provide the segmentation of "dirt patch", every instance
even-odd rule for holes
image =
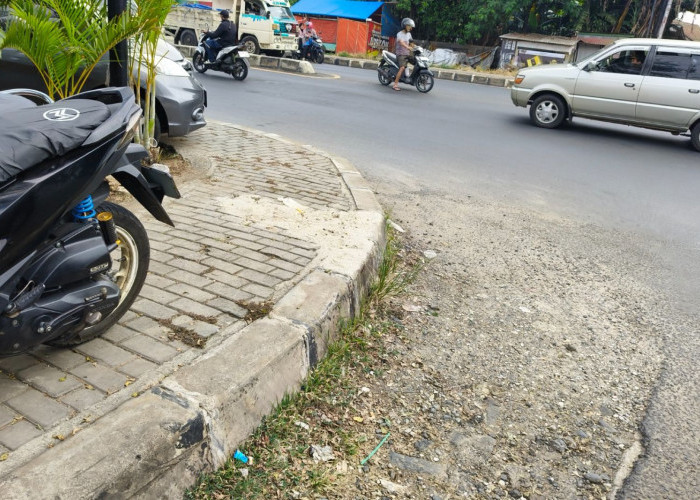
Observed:
[[[249,301],[236,301],[236,304],[244,308],[248,311],[243,319],[248,324],[256,320],[264,317],[268,315],[274,305],[274,303],[270,301],[257,302]]]
[[[313,405],[292,404],[295,411],[259,430],[248,451],[261,460],[258,466],[230,464],[245,471],[223,474],[240,489],[253,492],[261,483],[259,498],[423,498],[441,500],[452,498],[605,498],[623,478],[627,457],[640,451],[639,429],[661,367],[660,347],[667,314],[658,294],[640,277],[647,271],[644,244],[594,226],[515,208],[472,200],[453,200],[442,194],[398,192],[381,200],[406,233],[402,237],[401,261],[413,267],[420,260],[428,262],[403,295],[384,297],[367,312],[370,319],[350,342],[359,346],[350,364],[333,367],[334,385],[301,396]]]
[[[176,152],[174,148],[166,143],[161,143],[160,147],[154,148],[151,152],[154,163],[160,163],[166,165],[175,181],[176,185],[181,185],[202,175],[197,170],[192,167],[191,163]],[[132,203],[136,203],[132,196],[112,177],[108,177],[110,189],[110,194],[109,201],[122,205],[127,206]]]
[[[359,448],[358,458],[366,457],[387,433],[391,435],[371,459],[362,464],[352,457],[348,474],[339,475],[332,493],[334,498],[378,497],[401,498],[602,498],[609,494],[627,451],[639,446],[638,430],[661,366],[660,346],[665,314],[657,292],[648,288],[639,273],[647,259],[643,242],[633,242],[597,227],[513,208],[474,201],[454,200],[439,195],[402,193],[382,199],[383,205],[391,208],[398,224],[407,229],[404,244],[432,258],[404,296],[392,297],[376,321],[388,326],[375,347],[380,354],[371,373],[351,374],[363,396],[354,401],[349,412],[361,418],[352,429],[368,440]]]
[[[200,336],[192,329],[174,324],[171,320],[160,320],[159,323],[171,331],[167,334],[169,340],[177,340],[191,347],[202,349],[206,346],[207,338]]]
[[[161,143],[160,147],[154,152],[153,156],[157,163],[161,163],[168,166],[173,177],[181,182],[186,182],[196,175],[191,163],[183,158],[173,147],[166,143]]]

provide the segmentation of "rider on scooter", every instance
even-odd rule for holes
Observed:
[[[214,32],[205,31],[208,37],[204,44],[206,53],[209,60],[208,65],[213,64],[219,51],[223,48],[236,44],[237,40],[237,28],[236,24],[229,20],[230,15],[227,9],[220,11],[221,23]]]
[[[394,90],[399,91],[400,89],[398,85],[399,81],[403,74],[408,62],[412,62],[411,50],[413,45],[412,37],[410,33],[415,26],[414,20],[405,17],[402,21],[402,30],[397,34],[396,41],[396,54],[399,67],[393,86]]]
[[[301,59],[304,60],[314,38],[317,38],[317,33],[313,26],[312,22],[310,21],[306,23],[305,36],[305,41],[302,47],[301,54]]]

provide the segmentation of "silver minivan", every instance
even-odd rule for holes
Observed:
[[[630,39],[620,39],[578,63],[543,65],[518,70],[511,91],[512,102],[517,106],[530,107],[530,119],[538,127],[555,128],[574,116],[667,131],[677,135],[689,131],[693,147],[700,152],[700,42],[656,39]]]

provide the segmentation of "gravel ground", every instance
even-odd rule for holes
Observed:
[[[396,327],[383,338],[383,368],[369,375],[356,375],[364,393],[355,404],[365,418],[363,431],[374,437],[361,451],[366,456],[389,431],[390,437],[364,466],[351,466],[347,474],[340,475],[334,489],[338,498],[544,498],[603,498],[613,496],[643,448],[638,431],[662,365],[662,339],[674,319],[653,283],[652,256],[645,251],[648,245],[620,234],[543,213],[536,213],[469,199],[460,201],[438,193],[396,191],[380,193],[380,202],[391,211],[393,221],[406,230],[401,237],[409,253],[422,256],[429,262],[406,294],[390,299],[390,315]]]

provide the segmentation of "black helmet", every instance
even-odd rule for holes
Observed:
[[[225,9],[220,11],[220,16],[224,19],[229,19],[229,15],[230,15],[228,10]]]
[[[415,28],[415,24],[413,20],[410,18],[404,18],[401,23],[402,29],[405,29],[407,25],[408,26]]]

